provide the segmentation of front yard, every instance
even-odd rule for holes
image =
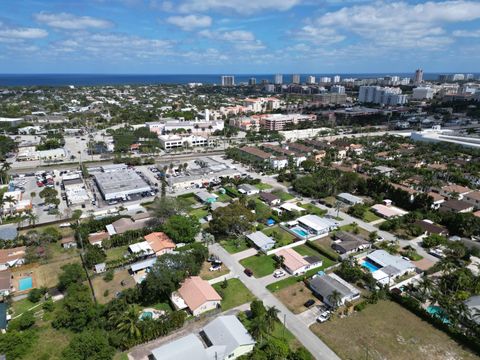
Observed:
[[[246,250],[250,248],[248,241],[244,238],[240,238],[238,239],[229,239],[220,241],[221,246],[228,252],[231,254],[233,254]]]
[[[325,323],[312,325],[310,329],[343,359],[362,359],[366,358],[376,360],[384,359],[395,360],[411,359],[428,360],[461,359],[468,360],[479,359],[476,355],[464,349],[446,334],[432,326],[401,306],[391,301],[381,301],[376,304],[368,305],[363,311],[355,313],[348,317],[343,319],[335,317]]]
[[[329,211],[321,209],[318,207],[310,203],[304,203],[306,204],[302,204],[301,207],[307,210],[309,214],[317,215],[318,216],[323,217]]]
[[[199,276],[203,279],[208,281],[209,280],[223,276],[229,273],[231,271],[224,264],[221,266],[221,270],[213,271],[209,270],[212,265],[208,262],[204,262],[201,269]]]
[[[275,271],[276,267],[276,263],[272,256],[262,255],[255,255],[244,259],[240,261],[240,264],[246,268],[250,269],[253,273],[256,278],[260,278],[271,274]]]
[[[215,289],[222,297],[221,307],[223,311],[225,311],[243,304],[248,303],[254,300],[255,296],[248,289],[238,278],[233,278],[226,281],[228,285],[226,288],[223,288],[223,282],[218,283],[213,285]]]
[[[276,190],[272,191],[272,194],[276,195],[282,202],[288,201],[294,199],[294,196],[284,191],[280,190]]]
[[[308,309],[304,305],[305,302],[311,299],[315,300],[316,304],[321,303],[314,295],[310,289],[302,282],[297,282],[293,284],[273,293],[290,311],[296,314],[301,313]]]

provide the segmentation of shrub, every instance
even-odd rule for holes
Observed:
[[[367,305],[367,303],[365,302],[361,302],[359,303],[354,306],[354,310],[359,312],[365,309]]]
[[[111,268],[110,270],[108,270],[105,274],[103,278],[105,282],[109,282],[113,280],[114,276],[114,272]]]

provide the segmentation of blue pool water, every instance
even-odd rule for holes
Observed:
[[[33,285],[32,281],[32,277],[24,277],[26,278],[21,278],[19,281],[19,291],[22,291],[31,289]]]
[[[142,320],[147,319],[152,319],[153,317],[153,313],[148,311],[146,311],[142,313],[140,317]]]
[[[437,306],[428,306],[426,310],[429,314],[440,319],[443,323],[447,324],[451,323],[450,322],[444,311],[441,307]]]
[[[370,272],[374,272],[380,268],[370,262],[366,260],[364,261],[363,261],[361,265],[365,268],[369,270]]]
[[[310,234],[307,231],[299,227],[293,227],[295,228],[291,228],[290,230],[297,234],[299,237],[304,238],[308,236]]]

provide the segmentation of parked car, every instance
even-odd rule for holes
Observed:
[[[253,275],[253,271],[247,268],[244,270],[244,272],[245,274],[250,277]]]
[[[315,300],[314,299],[310,299],[308,300],[304,303],[304,306],[307,308],[309,308],[315,304]]]
[[[330,313],[329,311],[325,311],[323,312],[318,316],[316,320],[321,323],[326,322],[330,317]]]
[[[273,275],[275,278],[279,278],[284,276],[287,274],[282,270],[279,270],[275,271]]]
[[[220,271],[222,267],[220,266],[222,265],[214,265],[210,267],[209,270],[210,271]]]

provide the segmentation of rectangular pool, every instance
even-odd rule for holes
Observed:
[[[27,277],[19,279],[19,291],[23,291],[31,289],[33,286],[33,284],[32,277]]]
[[[364,260],[361,265],[365,268],[369,270],[370,272],[374,272],[378,270],[380,267],[377,266],[367,260]]]
[[[298,226],[291,228],[290,230],[294,232],[296,235],[302,239],[308,237],[309,233],[304,229]]]

